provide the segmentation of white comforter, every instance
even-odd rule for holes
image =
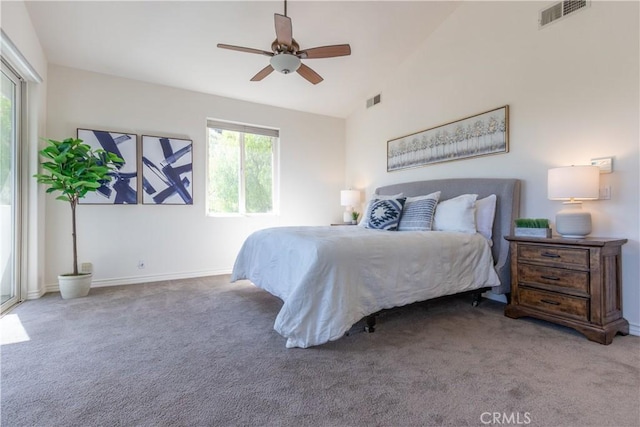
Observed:
[[[498,286],[500,282],[493,266],[491,251],[486,239],[479,234],[471,234],[431,231],[380,231],[354,226],[328,227],[280,227],[257,231],[247,238],[235,262],[231,281],[245,279],[285,301],[274,324],[275,330],[287,339],[286,346],[305,348],[341,338],[357,320],[380,310],[482,287]]]

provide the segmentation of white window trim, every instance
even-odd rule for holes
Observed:
[[[4,314],[19,302],[23,301],[27,293],[26,282],[24,281],[26,264],[26,248],[23,240],[26,235],[26,222],[24,216],[26,199],[22,196],[26,181],[24,177],[24,158],[23,153],[27,148],[23,141],[26,112],[25,106],[26,92],[26,85],[23,77],[3,55],[0,59],[2,63],[3,73],[15,85],[14,110],[15,115],[13,124],[14,137],[13,135],[14,145],[11,151],[12,155],[11,162],[12,180],[10,184],[12,188],[12,208],[11,217],[12,225],[11,238],[11,283],[13,295],[6,301],[0,305],[0,313]],[[5,36],[3,32],[2,37],[4,47]]]

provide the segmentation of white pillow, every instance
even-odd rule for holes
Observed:
[[[492,231],[495,215],[497,196],[493,194],[482,199],[478,199],[475,204],[476,210],[476,229],[481,234],[489,241],[491,247],[493,243],[492,238]]]
[[[476,233],[475,209],[475,203],[477,198],[477,194],[466,194],[440,202],[437,206],[432,229],[440,231],[454,231],[472,234]]]
[[[370,200],[368,201],[365,209],[357,226],[364,227],[368,227],[368,218],[370,214],[370,210],[373,200],[386,200],[397,199],[403,197],[403,193],[399,193],[394,195],[378,195],[374,194]]]

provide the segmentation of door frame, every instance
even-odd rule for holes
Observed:
[[[22,153],[24,146],[22,138],[24,134],[24,120],[26,92],[26,85],[24,80],[16,70],[2,57],[0,59],[2,71],[15,85],[15,139],[12,154],[12,172],[13,178],[12,187],[12,220],[13,224],[12,239],[12,266],[13,296],[0,305],[0,313],[4,314],[16,304],[23,300],[25,294],[24,284],[22,279],[24,254],[22,245],[24,234],[22,216],[23,212],[22,207],[23,172]]]

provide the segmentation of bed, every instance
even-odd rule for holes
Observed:
[[[440,192],[439,201],[443,202],[465,194],[477,194],[479,199],[495,194],[495,215],[489,235],[444,231],[395,231],[375,230],[358,226],[332,227],[275,227],[254,232],[245,240],[234,265],[231,281],[247,280],[284,301],[273,328],[287,340],[285,346],[306,348],[339,339],[357,322],[382,310],[462,292],[491,290],[498,295],[510,292],[509,247],[503,236],[510,234],[514,219],[518,217],[520,200],[520,181],[515,179],[468,178],[421,181],[379,187],[374,194],[380,196],[389,196],[401,193],[404,198]]]

